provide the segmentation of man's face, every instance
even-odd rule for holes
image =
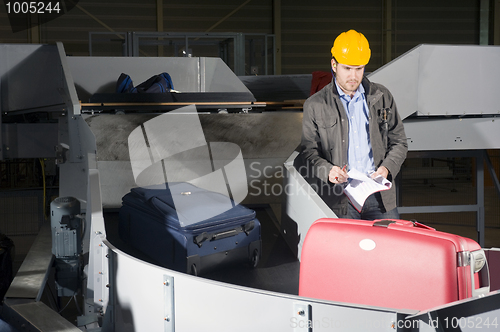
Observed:
[[[337,63],[332,59],[331,63],[332,65],[332,69],[335,73],[337,83],[343,92],[351,96],[352,97],[357,89],[361,83],[363,77],[365,65],[357,66],[346,65]]]

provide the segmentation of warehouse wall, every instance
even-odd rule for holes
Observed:
[[[455,44],[480,44],[480,28],[485,16],[481,16],[481,5],[492,13],[488,17],[494,17],[494,6],[499,1],[489,0],[463,0],[445,1],[423,0],[418,1],[402,0],[359,0],[351,3],[327,0],[298,1],[293,0],[95,0],[80,0],[75,8],[58,18],[35,28],[13,33],[4,6],[0,6],[0,43],[28,43],[32,42],[51,43],[62,40],[68,53],[74,55],[89,55],[88,31],[123,31],[208,32],[275,33],[275,22],[281,28],[279,54],[282,60],[278,63],[282,74],[303,74],[318,70],[328,70],[330,56],[329,51],[335,36],[342,31],[353,28],[363,32],[370,41],[373,55],[367,70],[372,71],[391,59],[422,43]],[[31,16],[27,26],[39,19],[35,16]]]

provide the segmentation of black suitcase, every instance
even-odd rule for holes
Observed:
[[[246,262],[255,267],[258,263],[261,253],[261,233],[260,224],[254,210],[236,204],[220,193],[208,191],[185,182],[179,182],[144,188],[134,188],[123,197],[119,215],[119,232],[120,238],[148,256],[160,265],[171,269],[196,275],[208,272],[214,268],[231,263]],[[214,216],[217,211],[223,211],[227,206],[228,201],[232,204],[228,210]],[[176,209],[174,201],[182,204],[182,210]]]

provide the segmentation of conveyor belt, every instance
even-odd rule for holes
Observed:
[[[215,109],[224,108],[241,108],[264,107],[266,103],[258,103],[250,92],[229,92],[231,93],[219,92],[204,93],[200,92],[187,92],[177,93],[172,92],[168,93],[97,93],[92,95],[88,103],[81,103],[82,110],[106,110],[115,109],[149,111],[160,111],[171,110],[193,104],[201,108],[211,108]]]
[[[299,99],[297,100],[288,100],[277,102],[273,101],[257,102],[233,102],[229,101],[209,102],[205,101],[195,102],[114,102],[97,102],[81,103],[81,109],[84,111],[95,111],[124,110],[130,110],[144,112],[156,112],[174,110],[185,106],[194,105],[199,109],[213,109],[217,110],[224,109],[245,109],[246,111],[261,112],[265,110],[290,110],[301,111],[305,100]]]
[[[299,262],[290,250],[286,244],[273,220],[272,212],[268,209],[263,207],[258,207],[253,209],[255,210],[262,227],[262,258],[257,268],[253,268],[243,265],[228,266],[217,270],[202,276],[204,278],[264,290],[296,295],[298,294],[299,271]],[[107,239],[119,249],[142,260],[155,264],[151,259],[121,240],[118,234],[118,212],[105,212],[104,216],[106,225]]]

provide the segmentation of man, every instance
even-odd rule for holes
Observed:
[[[396,205],[395,184],[391,189],[369,196],[361,211],[357,211],[349,202],[343,190],[348,180],[347,170],[355,169],[373,177],[380,175],[393,182],[406,157],[407,145],[403,124],[398,113],[394,99],[389,90],[382,85],[370,82],[363,74],[371,55],[368,42],[364,35],[351,29],[341,34],[337,37],[331,50],[332,54],[331,66],[334,76],[331,83],[306,100],[304,106],[302,144],[301,155],[313,170],[314,176],[320,179],[323,185],[319,193],[339,218],[368,219],[399,218]],[[328,189],[328,193],[323,192],[325,184]]]

